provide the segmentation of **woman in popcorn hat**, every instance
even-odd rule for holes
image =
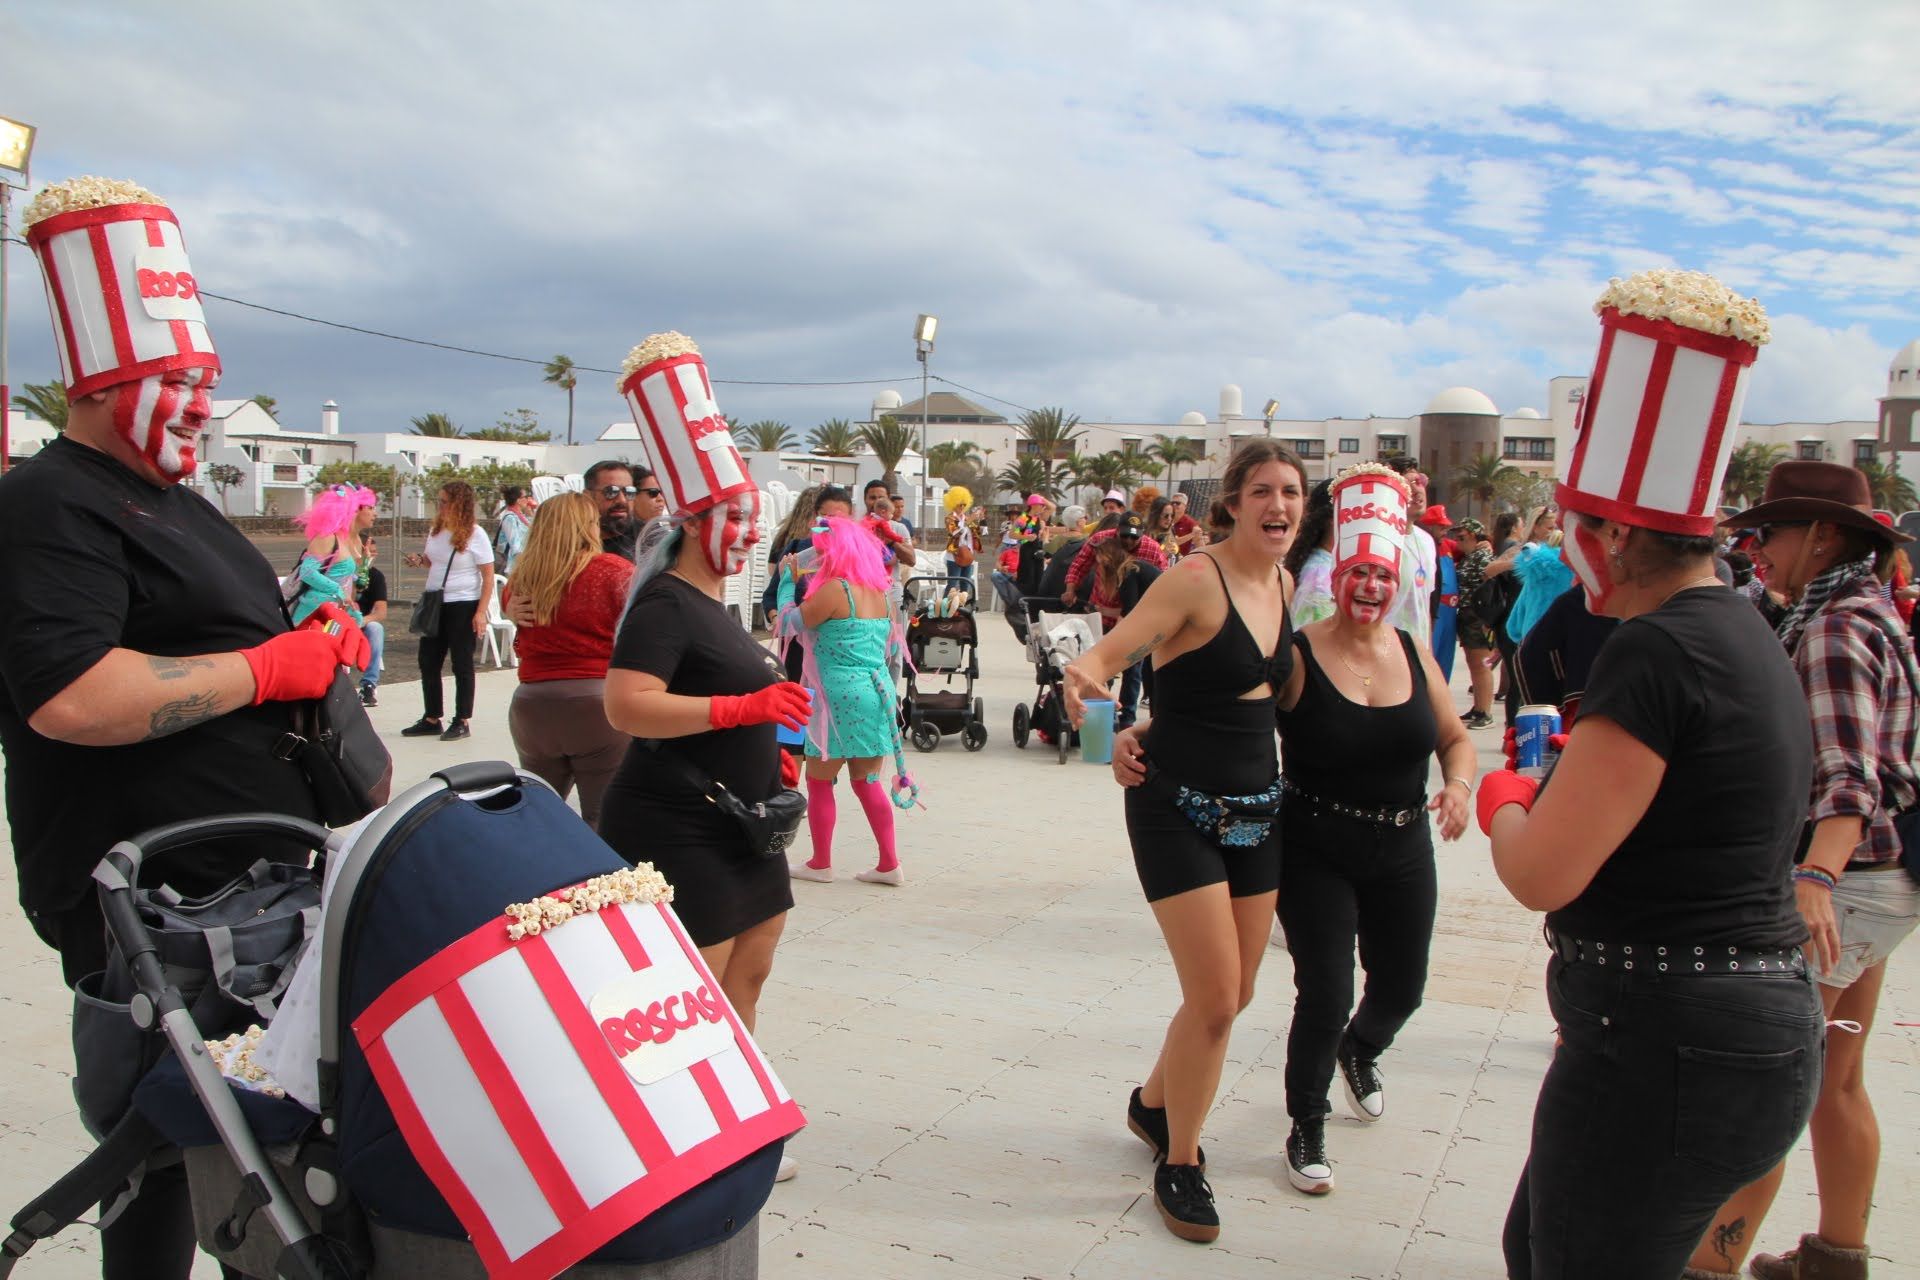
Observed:
[[[1602,333],[1566,479],[1558,491],[1566,555],[1593,612],[1623,620],[1595,662],[1578,717],[1547,785],[1505,770],[1483,780],[1478,807],[1497,873],[1518,901],[1547,915],[1549,1005],[1563,1036],[1538,1095],[1530,1152],[1507,1219],[1504,1242],[1509,1277],[1550,1278],[1680,1275],[1726,1197],[1779,1162],[1809,1119],[1819,1079],[1824,1017],[1800,948],[1807,937],[1790,878],[1814,770],[1805,698],[1778,640],[1745,598],[1722,587],[1712,567],[1717,500],[1751,364],[1769,334],[1763,310],[1706,275],[1657,270],[1611,284],[1598,303]],[[1738,1231],[1708,1242],[1717,1265],[1685,1274],[1732,1274]]]

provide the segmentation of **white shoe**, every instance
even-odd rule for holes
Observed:
[[[856,873],[855,879],[867,883],[900,886],[904,884],[904,873],[898,866],[889,871],[870,870]]]
[[[1271,930],[1269,941],[1269,946],[1283,951],[1287,951],[1287,939],[1284,929],[1276,917]]]
[[[817,869],[811,867],[804,863],[789,863],[790,878],[830,884],[835,880],[835,873],[832,867]]]
[[[780,1160],[774,1181],[778,1183],[793,1179],[797,1175],[798,1167],[796,1159],[790,1156],[783,1155]]]

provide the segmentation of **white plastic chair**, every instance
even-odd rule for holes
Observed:
[[[506,617],[501,601],[508,585],[507,574],[496,574],[494,591],[487,601],[487,626],[481,638],[483,656],[489,656],[493,667],[518,666],[517,654],[514,648],[514,639],[517,629],[514,623]]]
[[[557,496],[568,491],[566,481],[563,477],[540,475],[533,478],[532,491],[537,502],[544,503]]]

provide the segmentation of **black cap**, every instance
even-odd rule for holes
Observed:
[[[1141,516],[1134,512],[1129,512],[1123,515],[1117,527],[1117,536],[1124,538],[1137,538],[1143,535],[1143,521]]]

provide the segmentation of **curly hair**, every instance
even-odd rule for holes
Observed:
[[[440,502],[430,529],[430,536],[444,530],[449,534],[454,554],[465,551],[477,525],[475,513],[475,494],[471,484],[456,480],[444,484],[439,491]]]

